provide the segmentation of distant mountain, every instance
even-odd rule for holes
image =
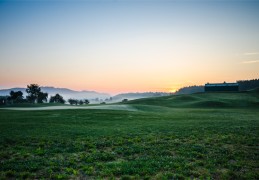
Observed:
[[[99,99],[104,99],[109,98],[112,96],[106,93],[101,93],[93,91],[77,91],[65,88],[46,87],[41,87],[41,91],[43,92],[47,92],[49,95],[49,97],[54,95],[58,93],[59,94],[65,98],[66,100],[70,98],[79,99],[94,99],[98,98]],[[0,96],[4,96],[9,95],[10,91],[22,91],[24,95],[25,98],[27,94],[26,92],[26,88],[12,88],[10,89],[4,89],[0,90]]]
[[[99,103],[104,101],[108,103],[116,102],[120,102],[124,99],[132,100],[135,99],[153,97],[158,97],[163,96],[170,95],[170,93],[158,92],[154,92],[134,93],[127,93],[119,94],[115,96],[112,97],[112,96],[106,93],[101,93],[93,91],[77,91],[65,88],[45,87],[41,87],[41,92],[46,92],[50,95],[48,97],[52,96],[58,93],[59,94],[64,97],[65,100],[68,100],[69,98],[78,99],[86,99],[90,100],[91,103]],[[10,91],[21,91],[23,92],[23,96],[26,97],[27,96],[26,89],[27,88],[12,88],[10,89],[0,89],[0,96],[6,96],[10,94]]]
[[[157,97],[170,95],[170,93],[160,92],[146,92],[142,93],[127,93],[119,94],[115,96],[112,97],[113,101],[117,102],[122,100],[125,99],[131,100],[136,99],[142,98]]]
[[[12,88],[10,89],[0,89],[0,96],[5,96],[10,94],[10,91],[22,91],[24,95],[26,93],[25,88]]]

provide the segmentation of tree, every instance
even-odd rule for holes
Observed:
[[[79,104],[79,100],[75,100],[77,99],[73,100],[75,101],[75,105],[78,105]]]
[[[35,84],[29,84],[31,85],[27,85],[27,87],[26,91],[28,94],[28,96],[26,98],[29,102],[34,103],[40,103],[47,102],[48,94],[48,93],[41,92],[41,87],[40,89],[39,85]]]
[[[89,104],[90,103],[88,99],[85,99],[84,102],[84,104]]]
[[[72,105],[73,105],[73,101],[74,103],[73,99],[68,99],[69,104]]]
[[[51,96],[50,99],[50,101],[48,102],[53,103],[60,103],[64,104],[65,102],[65,101],[61,95],[57,94],[55,96]]]
[[[241,91],[245,91],[257,88],[259,87],[259,79],[254,79],[250,80],[240,80],[236,82],[239,84],[239,90]]]
[[[72,105],[78,105],[89,104],[89,101],[87,99],[83,100],[71,99],[72,98],[68,99],[69,104]]]
[[[123,99],[122,102],[124,103],[128,101],[128,99]]]
[[[67,101],[71,104],[69,105],[78,105],[79,101],[75,99],[70,99]]]
[[[83,105],[84,104],[83,100],[80,100],[79,103],[79,105]]]
[[[26,91],[28,94],[28,96],[26,97],[29,102],[35,103],[38,98],[40,91],[41,93],[41,87],[40,89],[39,85],[35,84],[29,84],[31,85],[27,85],[27,87]]]
[[[39,92],[37,100],[38,104],[39,103],[47,102],[48,94],[48,93]]]
[[[6,99],[12,103],[18,103],[23,101],[23,93],[20,91],[16,91],[18,92],[11,91],[10,94],[10,96]]]

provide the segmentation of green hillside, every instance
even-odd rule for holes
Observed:
[[[161,97],[151,98],[140,99],[134,100],[127,102],[128,104],[137,105],[143,105],[160,106],[174,108],[228,108],[256,107],[259,107],[259,94],[258,89],[255,90],[247,92],[227,93],[198,93],[187,95],[174,95]]]
[[[171,96],[157,98],[141,99],[127,102],[128,106],[138,109],[140,111],[130,111],[99,109],[81,109],[20,111],[0,109],[0,179],[151,179],[259,179],[258,165],[259,161],[258,147],[259,137],[259,130],[258,91],[238,93],[208,93],[187,95]]]

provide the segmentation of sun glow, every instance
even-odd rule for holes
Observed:
[[[170,93],[174,93],[178,90],[174,89],[170,89],[169,91]]]

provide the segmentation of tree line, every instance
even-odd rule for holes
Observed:
[[[241,91],[245,91],[257,88],[259,87],[259,79],[254,79],[250,80],[240,80],[236,82],[239,84],[239,90]]]
[[[204,92],[204,86],[198,86],[194,85],[194,86],[183,87],[177,90],[174,94],[178,95],[183,94],[189,94],[201,92]]]
[[[9,95],[10,96],[4,96],[0,97],[0,105],[12,104],[23,103],[34,103],[32,104],[39,103],[47,103],[48,101],[48,93],[44,92],[42,92],[40,86],[37,84],[29,84],[31,85],[27,85],[26,92],[28,94],[24,99],[23,92],[21,91],[11,91]],[[59,94],[57,94],[55,95],[50,97],[49,102],[50,103],[58,103],[65,104],[66,102],[64,98]],[[87,104],[91,103],[87,99],[81,100],[73,99],[69,99],[68,102],[69,104],[74,105],[80,105]]]
[[[238,80],[237,82],[239,86],[239,91],[246,91],[251,90],[257,88],[259,88],[259,79],[254,79],[250,80]],[[204,87],[203,85],[199,86],[195,85],[193,86],[183,87],[179,89],[179,90],[174,93],[176,94],[189,94],[201,92],[204,92]]]

